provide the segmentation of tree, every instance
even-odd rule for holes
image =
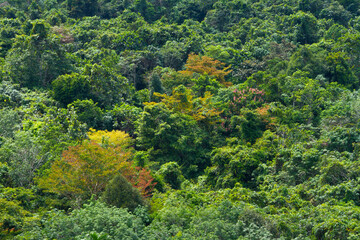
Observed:
[[[193,54],[190,54],[187,61],[185,65],[186,70],[179,72],[185,75],[191,76],[195,73],[203,74],[207,74],[210,76],[215,76],[217,80],[223,84],[230,84],[225,82],[225,76],[226,76],[232,71],[228,69],[232,66],[225,67],[225,63],[223,63],[217,60],[215,60],[207,56],[201,56]]]
[[[219,115],[222,111],[216,109],[212,101],[212,96],[209,92],[205,92],[203,97],[195,98],[191,90],[187,88],[182,85],[173,89],[172,97],[165,94],[161,94],[155,93],[155,96],[161,97],[161,102],[165,104],[168,108],[176,113],[181,113],[192,116],[195,120],[199,122],[204,127],[209,127],[215,124],[219,119]],[[148,104],[153,104],[152,102]]]
[[[329,68],[329,73],[328,71],[329,78],[331,82],[335,81],[341,84],[350,89],[358,89],[359,87],[359,80],[354,74],[351,70],[351,68],[347,62],[348,58],[343,52],[335,52],[333,53],[329,53],[329,54],[326,59],[327,64],[328,62]]]
[[[123,102],[131,102],[131,95],[134,89],[129,83],[127,79],[118,73],[114,71],[109,67],[104,65],[94,64],[92,65],[86,65],[83,74],[88,76],[91,88],[90,95],[94,102],[98,102],[99,106],[103,107],[111,107],[112,105],[119,104]]]
[[[21,28],[21,24],[19,19],[1,18],[3,19],[0,19],[1,24],[0,45],[0,57],[5,57],[8,50],[12,48],[11,47],[13,42],[13,38],[17,35],[22,33]]]
[[[128,148],[131,142],[129,136],[123,132],[117,131],[113,131],[108,134],[109,138],[104,137],[101,140],[99,135],[95,135],[92,140],[86,140],[77,146],[69,147],[62,155],[61,159],[56,160],[48,171],[42,176],[38,178],[38,183],[40,187],[72,198],[85,198],[89,197],[93,194],[98,194],[105,189],[106,184],[117,174],[124,169],[130,167],[130,163],[128,161],[132,155],[131,148]]]
[[[120,104],[122,105],[115,105],[113,109],[107,111],[104,115],[104,120],[103,122],[107,130],[119,130],[127,132],[130,136],[134,136],[135,127],[135,123],[136,121],[139,117],[141,115],[142,109],[125,103]]]
[[[349,19],[350,20],[352,16],[350,12],[344,9],[344,7],[338,2],[340,1],[334,1],[329,4],[329,6],[323,8],[320,13],[319,16],[319,17],[324,18],[331,19],[336,22],[345,26],[349,25],[348,24]]]
[[[89,133],[90,140],[85,140],[80,144],[69,148],[62,153],[62,157],[54,162],[49,170],[37,179],[39,186],[49,191],[64,195],[72,199],[81,200],[88,198],[92,195],[97,195],[104,190],[109,181],[118,174],[122,174],[130,181],[134,181],[134,186],[142,190],[142,193],[147,194],[151,191],[153,185],[151,175],[141,174],[142,169],[138,169],[139,173],[135,174],[130,160],[133,154],[133,150],[130,146],[132,142],[128,134],[121,131],[98,131]]]
[[[37,138],[36,144],[41,146],[42,154],[48,154],[53,159],[59,156],[66,147],[73,145],[85,138],[87,129],[86,130],[86,125],[78,120],[78,116],[73,108],[66,109],[62,108],[50,107],[47,108],[43,103],[33,104],[32,108],[26,109],[32,117],[37,112],[36,108],[41,108],[44,113],[39,115],[34,118],[29,116],[22,122],[23,126],[23,130],[33,134]]]
[[[348,31],[348,29],[341,25],[337,24],[333,24],[326,32],[324,37],[328,40],[332,39],[336,41],[338,41],[339,38],[345,36]]]
[[[9,175],[13,186],[26,187],[30,187],[33,183],[33,179],[37,171],[45,164],[48,159],[47,154],[42,154],[41,151],[42,150],[40,145],[36,144],[38,139],[32,136],[30,132],[20,131],[14,134],[14,139],[9,139],[3,142],[3,146],[0,149],[0,157],[3,161],[7,162],[10,168]]]
[[[318,39],[318,26],[317,19],[311,14],[305,13],[301,11],[300,11],[294,15],[291,16],[291,27],[294,28],[296,41],[302,44],[310,44],[316,42]]]
[[[103,113],[100,107],[90,99],[91,100],[77,100],[72,103],[67,107],[70,108],[74,108],[78,116],[78,120],[82,122],[86,123],[89,128],[94,128],[101,129],[102,127],[102,121]]]
[[[121,74],[127,78],[131,82],[138,91],[146,87],[143,77],[145,73],[150,71],[155,68],[157,63],[157,59],[154,53],[150,51],[146,50],[147,51],[125,51],[121,53],[121,57],[119,62],[119,66]],[[131,37],[129,41],[134,42],[134,37]],[[120,43],[124,43],[124,40],[121,40]]]
[[[231,27],[239,22],[241,18],[248,18],[252,16],[253,12],[250,6],[247,1],[242,0],[238,0],[226,1],[221,0],[217,1],[213,5],[214,9],[207,12],[205,21],[211,26],[220,31],[226,31]]]
[[[71,16],[74,18],[80,18],[84,16],[92,16],[96,14],[98,10],[98,0],[67,0],[67,7],[70,12],[70,16]]]
[[[89,77],[76,73],[64,75],[59,76],[56,80],[52,82],[53,96],[56,100],[60,102],[65,106],[72,102],[76,100],[84,100],[90,98],[91,94],[91,88],[90,84]]]
[[[140,205],[145,205],[145,202],[138,189],[134,188],[122,175],[118,174],[107,185],[103,194],[103,200],[108,204],[120,208],[127,208],[131,211],[133,211]]]
[[[201,22],[203,21],[206,15],[207,11],[211,9],[213,4],[214,4],[215,0],[191,0],[189,1],[172,1],[176,4],[175,5],[171,10],[172,10],[169,16],[170,19],[179,24],[183,23],[185,20],[189,20],[189,19]]]
[[[60,43],[60,39],[57,37],[49,33],[49,26],[44,21],[36,20],[31,25],[30,36],[22,35],[17,35],[11,49],[5,59],[6,63],[6,70],[13,82],[18,83],[22,86],[30,88],[41,87],[46,88],[60,75],[68,73],[71,67],[69,59],[66,56],[64,47]]]
[[[304,12],[309,12],[315,15],[316,17],[319,14],[323,7],[323,5],[321,1],[319,0],[300,0],[298,4],[299,10],[303,11]]]
[[[9,201],[4,198],[0,198],[0,223],[1,221],[0,228],[0,237],[4,237],[7,235],[14,235],[21,229],[24,224],[25,221],[29,220],[28,217],[30,213],[29,212],[25,210],[20,206],[18,201]]]
[[[180,70],[183,65],[186,58],[186,49],[187,51],[185,44],[181,42],[171,41],[167,41],[165,45],[161,48],[159,52],[161,60],[162,60],[162,65],[165,67],[169,67],[173,68],[177,70]]]
[[[145,19],[150,22],[155,19],[155,10],[153,5],[150,0],[149,2],[146,0],[135,0],[133,4],[133,9],[141,14],[144,18]]]
[[[41,18],[41,12],[42,12],[37,0],[33,0],[29,6],[28,9],[30,19],[34,20],[35,19]]]
[[[9,138],[13,137],[13,136],[16,131],[20,129],[20,117],[19,112],[16,111],[8,108],[2,108],[4,109],[0,109],[0,138],[3,137],[9,137]]]
[[[161,177],[165,183],[169,184],[171,188],[176,189],[180,189],[181,184],[184,179],[181,170],[179,166],[176,162],[170,162],[163,164],[160,169],[160,170],[156,173],[160,175],[160,179]]]
[[[158,97],[154,96],[155,91],[157,93],[164,93],[165,91],[162,85],[161,79],[161,75],[160,68],[156,68],[158,69],[154,69],[150,74],[148,78],[149,84],[149,92],[150,96],[149,97],[151,101],[155,101],[157,98]]]
[[[37,226],[32,226],[28,232],[24,233],[26,239],[57,239],[61,240],[70,239],[95,239],[99,240],[118,239],[140,239],[144,235],[143,231],[145,227],[144,223],[141,218],[127,211],[128,210],[108,206],[104,203],[100,201],[92,201],[88,204],[86,204],[80,209],[76,209],[69,214],[65,214],[64,212],[57,210],[53,210],[44,216],[42,223],[42,229]],[[99,238],[94,238],[94,236],[100,236]]]
[[[318,75],[326,75],[327,71],[326,61],[321,60],[327,57],[328,51],[322,47],[318,46],[314,45],[308,46],[307,45],[300,47],[297,51],[293,53],[288,64],[287,75],[293,75],[296,71],[300,70],[304,72],[308,72],[309,76],[315,79]]]
[[[184,175],[193,177],[205,168],[208,164],[207,150],[210,146],[209,142],[205,141],[206,132],[198,126],[196,120],[190,116],[180,112],[176,112],[172,113],[163,103],[147,105],[139,120],[137,131],[137,145],[140,149],[148,152],[150,161],[157,162],[161,164],[172,161],[173,162],[177,162],[182,168]]]

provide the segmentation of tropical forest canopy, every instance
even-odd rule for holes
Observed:
[[[295,239],[360,239],[360,0],[43,0],[0,0],[0,239],[112,239],[232,239],[236,240]]]

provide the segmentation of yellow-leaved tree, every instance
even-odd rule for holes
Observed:
[[[212,125],[219,121],[219,115],[223,112],[215,107],[211,100],[212,96],[209,92],[206,92],[204,97],[195,98],[191,90],[187,88],[182,85],[174,89],[171,96],[164,94],[154,93],[154,95],[160,98],[161,102],[165,104],[167,108],[175,112],[186,114],[192,116],[195,120],[203,125],[207,126]],[[152,102],[150,103],[146,103],[146,105],[152,105],[157,103]]]
[[[96,131],[92,130],[89,134],[89,139],[76,146],[70,147],[62,153],[62,157],[54,162],[49,170],[47,170],[43,176],[36,178],[40,187],[50,192],[54,192],[68,197],[72,199],[82,200],[87,198],[94,194],[96,195],[103,191],[106,185],[112,178],[118,174],[122,174],[134,187],[138,188],[143,195],[148,195],[155,185],[149,171],[145,169],[135,168],[130,160],[133,155],[132,140],[126,132],[118,131]]]

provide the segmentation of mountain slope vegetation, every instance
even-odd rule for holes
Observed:
[[[138,0],[0,0],[0,239],[297,239],[360,239],[360,0],[354,0]]]

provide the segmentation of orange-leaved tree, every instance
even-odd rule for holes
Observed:
[[[109,132],[105,131],[91,131],[89,134],[89,139],[76,146],[70,147],[63,153],[61,158],[55,161],[45,174],[37,179],[38,183],[40,187],[52,192],[67,196],[73,199],[82,199],[87,198],[94,194],[96,195],[103,191],[107,183],[116,175],[120,173],[135,187],[138,188],[143,195],[148,196],[155,184],[148,170],[139,169],[138,173],[130,160],[133,155],[133,150],[131,146],[132,140],[126,132],[118,131]],[[144,171],[148,174],[140,174],[141,171]]]
[[[187,61],[185,65],[186,70],[179,72],[185,75],[191,76],[195,73],[204,74],[206,74],[210,76],[214,76],[219,82],[225,85],[230,85],[230,83],[226,82],[225,81],[225,75],[226,77],[232,71],[230,70],[231,66],[225,67],[225,63],[223,63],[210,57],[206,56],[202,56],[194,54],[189,54]]]

